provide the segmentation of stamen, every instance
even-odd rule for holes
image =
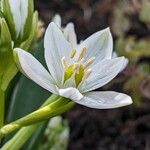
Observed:
[[[77,74],[79,73],[79,69],[80,65],[79,63],[75,63],[74,66],[74,73]]]
[[[67,64],[66,57],[64,55],[61,60],[62,64],[65,70],[68,66]]]
[[[80,51],[79,56],[77,60],[78,61],[80,61],[85,55],[87,51],[87,49],[85,47]]]
[[[83,76],[83,80],[87,79],[90,75],[92,73],[92,69],[88,69],[85,73],[84,78]]]
[[[92,63],[93,65],[93,63],[95,59],[95,57],[91,57],[90,59],[86,61],[83,65],[84,69],[88,68]]]
[[[74,57],[76,53],[76,49],[72,49],[71,51],[70,58],[74,58]]]

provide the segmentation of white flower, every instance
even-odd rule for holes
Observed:
[[[119,107],[131,104],[132,102],[131,98],[128,95],[116,92],[110,91],[91,91],[103,86],[113,79],[122,69],[126,61],[125,57],[119,57],[112,59],[112,53],[113,43],[111,34],[109,28],[101,31],[97,32],[88,38],[79,45],[75,47],[69,42],[66,39],[64,35],[57,25],[52,22],[49,25],[46,31],[44,39],[45,59],[49,72],[41,65],[39,61],[34,58],[31,54],[18,48],[14,50],[20,65],[21,69],[26,76],[47,90],[53,93],[70,99],[77,103],[88,107],[100,109],[113,108]]]

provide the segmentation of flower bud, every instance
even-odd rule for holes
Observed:
[[[33,30],[32,26],[34,19],[33,19],[35,15],[34,14],[34,7],[33,0],[1,0],[1,9],[5,19],[8,25],[12,38],[12,39],[14,42],[14,47],[19,47],[21,43],[22,43],[27,40],[30,36],[31,33],[32,35]],[[36,33],[35,31],[34,35]]]
[[[6,22],[4,18],[0,18],[0,51],[2,52],[3,51],[7,51],[9,48],[9,50],[12,49],[12,45],[11,36],[9,30],[9,29]]]
[[[12,45],[11,36],[9,30],[9,29],[6,22],[4,18],[1,19],[0,17],[0,62],[1,60],[0,67],[0,74],[3,74],[4,72],[7,68],[7,67],[12,60],[13,59],[12,56]]]

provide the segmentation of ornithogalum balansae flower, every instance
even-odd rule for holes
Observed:
[[[63,97],[68,98],[77,103],[91,108],[104,109],[114,108],[123,106],[128,105],[132,103],[131,97],[125,94],[112,91],[93,91],[103,86],[112,80],[124,67],[127,61],[124,57],[112,58],[112,54],[113,44],[112,37],[109,28],[97,32],[92,35],[80,44],[72,44],[65,38],[64,34],[61,30],[56,24],[52,22],[49,25],[46,31],[44,39],[45,56],[45,60],[47,65],[48,70],[44,68],[40,62],[34,58],[31,54],[23,50],[18,48],[14,49],[15,56],[19,62],[18,61],[19,66],[24,74],[39,85],[54,94],[59,95]]]

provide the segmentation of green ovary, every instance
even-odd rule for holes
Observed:
[[[75,80],[76,86],[77,88],[78,86],[81,82],[84,76],[85,72],[83,65],[81,65],[76,69],[75,70],[75,65],[71,65],[69,66],[65,69],[64,82],[71,78],[73,74]]]
[[[77,87],[81,82],[84,76],[85,72],[85,71],[82,65],[81,64],[78,71],[75,75],[75,81]]]

